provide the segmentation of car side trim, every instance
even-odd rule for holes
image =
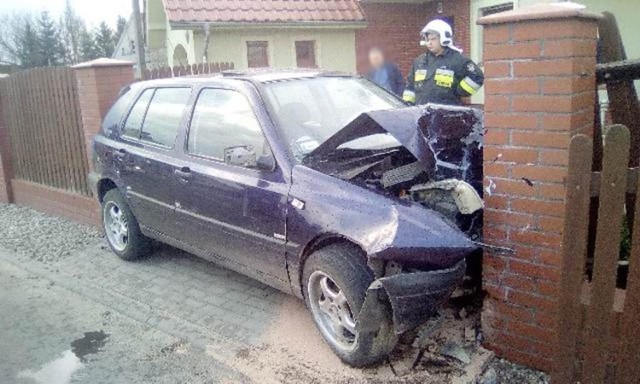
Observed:
[[[274,243],[278,245],[284,245],[293,248],[297,248],[298,244],[291,242],[287,242],[283,235],[271,237],[257,232],[248,230],[241,227],[237,226],[214,219],[189,211],[179,208],[175,208],[177,213],[182,213],[192,217],[212,224],[217,225],[230,230],[241,233],[245,235],[252,236],[258,239]]]
[[[127,188],[126,193],[127,195],[131,195],[136,197],[153,203],[160,206],[173,210],[175,209],[175,205],[168,204],[158,200],[152,198],[141,194]]]

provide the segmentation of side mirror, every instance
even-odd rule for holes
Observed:
[[[225,164],[244,167],[253,168],[257,166],[257,162],[255,150],[250,144],[246,146],[242,146],[228,147],[224,149],[224,160]]]
[[[276,163],[275,165],[275,160],[272,154],[264,154],[266,155],[262,155],[257,158],[257,168],[263,170],[269,171],[273,171],[275,169]]]

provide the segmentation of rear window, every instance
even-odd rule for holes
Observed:
[[[136,92],[133,91],[130,86],[127,86],[121,90],[119,96],[117,100],[110,109],[103,121],[102,127],[103,131],[106,135],[110,135],[114,130],[116,130],[134,97]]]
[[[143,121],[151,99],[155,90],[153,89],[146,89],[136,102],[128,116],[124,125],[122,135],[128,137],[138,139],[140,138],[140,134]]]
[[[182,117],[183,117],[191,92],[191,88],[159,88],[157,89],[148,89],[143,92],[133,106],[125,122],[122,133],[123,136],[137,139],[165,147],[171,148],[174,144]]]

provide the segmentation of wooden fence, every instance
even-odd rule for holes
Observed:
[[[629,168],[630,132],[625,126],[615,125],[607,129],[603,137],[602,171],[592,173],[593,142],[590,137],[579,135],[573,138],[570,147],[569,173],[567,180],[567,198],[564,229],[563,268],[561,287],[559,327],[559,345],[556,357],[556,366],[552,376],[552,382],[560,384],[575,383],[640,383],[640,325],[640,199],[635,199],[635,213],[632,224],[632,241],[626,287],[626,291],[616,287],[620,249],[621,231],[627,196],[640,194],[639,168]],[[591,197],[598,196],[597,222],[593,268],[590,280],[585,272],[587,260]]]
[[[227,70],[230,70],[234,68],[234,64],[227,62],[221,62],[219,63],[204,63],[184,66],[164,67],[151,69],[146,70],[143,75],[143,80],[153,79],[177,77],[183,76],[216,73]]]
[[[80,110],[78,103],[78,93],[74,70],[67,67],[57,68],[38,68],[20,72],[0,81],[0,91],[7,96],[2,98],[5,121],[8,126],[13,164],[13,177],[85,195],[90,195],[86,180],[88,167]]]

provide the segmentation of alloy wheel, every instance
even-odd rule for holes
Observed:
[[[357,338],[356,323],[351,308],[343,291],[327,273],[320,271],[314,271],[309,278],[308,287],[309,301],[314,319],[326,339],[336,347],[349,352],[355,348]]]
[[[129,237],[128,224],[123,211],[115,202],[110,201],[105,204],[104,211],[104,229],[107,237],[110,243],[116,251],[123,252],[126,248],[128,243]]]

